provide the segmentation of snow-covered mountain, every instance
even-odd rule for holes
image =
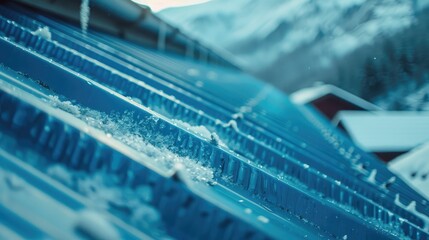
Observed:
[[[235,56],[237,62],[247,70],[273,83],[286,91],[291,91],[315,81],[330,81],[338,71],[335,66],[352,54],[358,54],[361,49],[381,39],[393,36],[415,24],[417,12],[429,5],[429,0],[329,0],[325,1],[313,0],[214,0],[209,2],[188,7],[168,9],[160,12],[160,16],[195,37],[210,45],[227,50]]]

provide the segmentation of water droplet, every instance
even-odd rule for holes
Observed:
[[[261,215],[257,217],[258,220],[263,223],[269,223],[269,219],[264,216]]]

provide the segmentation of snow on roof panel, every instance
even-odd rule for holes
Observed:
[[[428,176],[429,172],[429,143],[425,143],[417,147],[408,153],[402,155],[389,162],[389,169],[395,173],[428,198],[429,198],[429,180]]]
[[[367,150],[373,152],[387,152],[391,151],[396,152],[406,151],[424,142],[429,140],[429,113],[423,112],[375,112],[353,111],[344,111],[339,114],[338,119],[339,123],[343,126],[350,136],[358,145]]]
[[[154,238],[208,239],[323,238],[383,238],[427,236],[425,216],[429,211],[422,197],[387,170],[385,166],[355,146],[310,109],[297,107],[283,93],[239,71],[187,60],[175,55],[158,52],[89,29],[86,35],[73,25],[7,3],[0,7],[0,63],[0,135],[0,149],[5,152],[0,168],[7,173],[20,176],[3,178],[0,187],[18,199],[23,188],[19,178],[32,183],[28,188],[40,190],[47,202],[54,202],[57,209],[74,213],[63,216],[61,232],[65,234],[83,234],[82,238],[105,239],[103,233],[110,231],[110,236],[148,236]],[[0,224],[19,218],[20,225],[5,227],[11,234],[20,234],[20,226],[25,226],[29,233],[57,238],[55,214],[47,216],[42,226],[32,214],[21,214],[20,208],[29,207],[26,201],[12,203],[0,197],[0,209],[9,208],[9,213],[0,215]],[[416,211],[408,211],[394,200],[399,193],[401,205],[416,200]],[[83,205],[70,205],[76,198],[83,199]],[[77,210],[92,210],[81,215],[74,215]],[[50,207],[41,200],[38,205],[41,209]],[[45,186],[61,184],[59,188]]]

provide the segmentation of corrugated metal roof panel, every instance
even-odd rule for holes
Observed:
[[[391,238],[408,236],[415,239],[427,237],[427,204],[423,198],[399,179],[393,181],[394,175],[384,165],[355,146],[312,110],[295,106],[283,93],[240,71],[190,60],[171,54],[155,51],[100,33],[90,31],[85,35],[76,27],[49,16],[42,16],[13,4],[0,5],[0,63],[0,96],[1,170],[7,175],[0,186],[8,197],[0,200],[1,210],[6,213],[0,219],[0,229],[6,229],[3,234],[60,238],[74,235],[103,240],[106,235],[127,238],[206,238],[210,239],[315,238]],[[31,202],[22,201],[33,194],[41,197],[33,205],[47,213],[29,212]],[[414,200],[417,211],[406,210],[404,206]],[[36,33],[41,28],[49,31],[50,37]],[[400,194],[401,205],[394,199]],[[11,220],[21,224],[11,226]]]

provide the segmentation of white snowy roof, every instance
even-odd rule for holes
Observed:
[[[363,111],[340,111],[333,121],[334,124],[341,124],[346,131],[353,140],[357,144],[367,151],[376,152],[398,152],[407,151],[429,140],[429,112],[376,111],[371,112]]]
[[[333,85],[327,84],[315,86],[314,87],[304,88],[295,92],[290,95],[292,101],[297,104],[305,104],[327,95],[331,94],[339,98],[347,101],[355,105],[367,110],[382,110],[381,108],[353,94],[344,90]]]
[[[429,141],[409,152],[398,157],[393,160],[388,164],[388,168],[399,176],[412,187],[424,195],[429,199]]]

